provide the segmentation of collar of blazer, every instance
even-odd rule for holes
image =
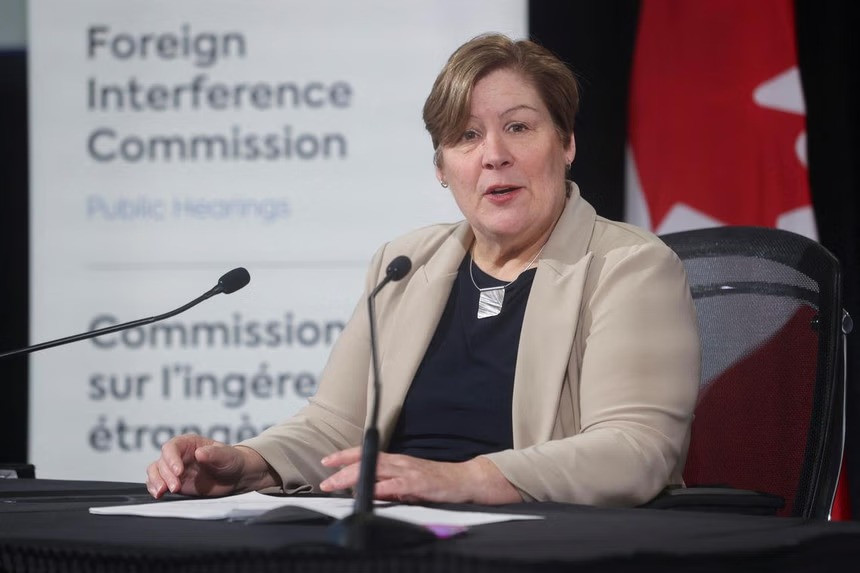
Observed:
[[[594,209],[580,196],[578,187],[572,183],[572,193],[539,261],[526,310],[519,344],[514,386],[512,413],[514,447],[521,448],[547,441],[552,435],[560,395],[572,349],[587,270],[591,257],[588,251],[596,216]],[[379,426],[382,444],[387,444],[397,420],[403,400],[431,339],[449,296],[459,266],[474,238],[469,225],[463,221],[452,228],[448,236],[423,265],[416,268],[404,291],[396,314],[383,339],[380,369],[384,387],[380,400]]]

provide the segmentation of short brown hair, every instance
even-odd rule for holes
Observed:
[[[579,104],[579,87],[571,70],[560,59],[547,49],[534,42],[527,40],[514,41],[502,34],[487,34],[476,37],[459,47],[452,55],[436,79],[423,108],[423,118],[435,151],[434,162],[438,163],[440,146],[455,144],[466,125],[470,114],[471,92],[477,82],[491,72],[501,69],[510,69],[520,73],[533,84],[547,108],[564,146],[568,146],[573,130],[574,120]]]

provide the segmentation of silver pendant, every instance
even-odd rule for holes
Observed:
[[[479,295],[477,318],[479,319],[496,316],[501,312],[505,291],[505,287],[500,287],[492,289],[482,290]]]

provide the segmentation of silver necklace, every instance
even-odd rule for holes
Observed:
[[[470,265],[469,270],[472,283],[479,292],[479,297],[477,315],[478,319],[496,316],[501,312],[505,294],[505,289],[512,284],[519,278],[519,273],[516,278],[504,285],[498,286],[481,288],[477,284],[473,276],[474,257],[470,257]],[[539,257],[545,245],[545,243],[529,263],[524,267],[520,274],[530,268]]]

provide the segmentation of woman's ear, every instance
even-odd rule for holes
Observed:
[[[447,187],[447,181],[446,181],[442,167],[442,153],[441,148],[435,152],[434,157],[434,161],[436,176],[437,179],[443,187]]]
[[[569,166],[573,162],[576,152],[576,147],[575,138],[573,133],[571,133],[569,142],[565,150],[565,154],[566,162]]]

